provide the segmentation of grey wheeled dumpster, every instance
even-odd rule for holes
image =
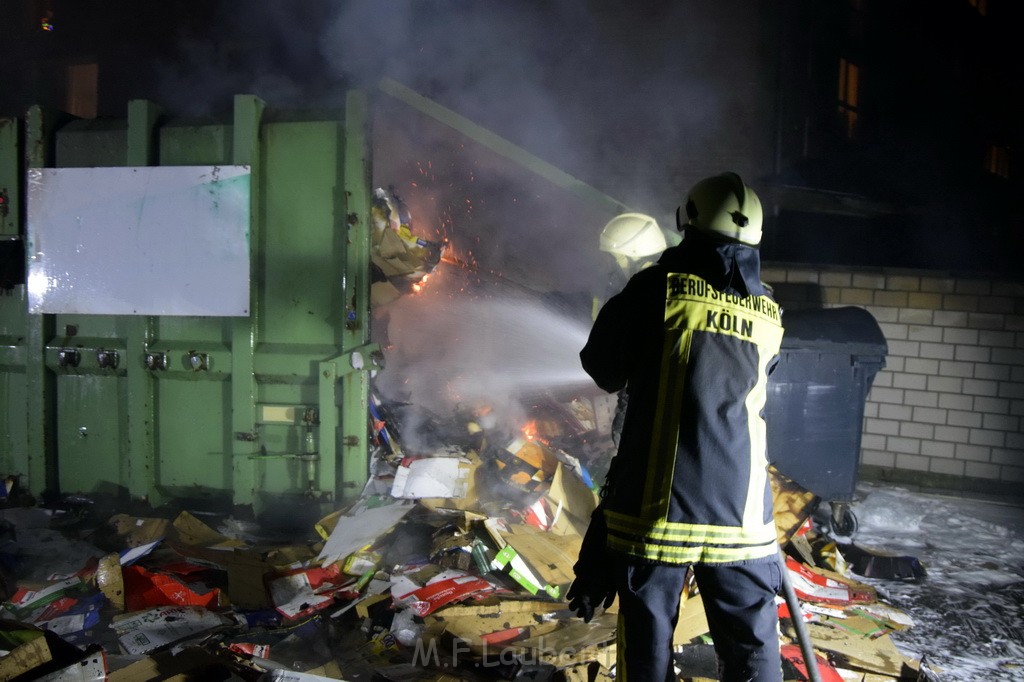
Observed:
[[[848,508],[856,488],[866,397],[877,372],[884,367],[887,350],[886,340],[873,316],[861,307],[785,311],[783,317],[785,331],[778,365],[769,380],[766,414],[769,459],[779,471],[832,505],[833,531],[848,536],[856,529],[856,520]]]

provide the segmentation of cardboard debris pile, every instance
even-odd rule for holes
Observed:
[[[434,271],[446,249],[446,243],[427,240],[415,234],[412,228],[412,218],[406,205],[395,193],[393,187],[375,189],[371,209],[371,271],[372,275],[371,302],[376,307],[385,305],[414,290]]]
[[[357,502],[328,514],[289,542],[265,542],[226,517],[182,510],[165,518],[157,508],[144,515],[113,514],[74,539],[93,543],[71,572],[29,577],[21,546],[27,535],[42,531],[37,519],[61,520],[58,510],[9,506],[1,511],[5,542],[0,548],[6,590],[0,622],[0,680],[161,680],[165,679],[320,680],[605,680],[614,679],[616,604],[587,624],[572,615],[564,599],[586,524],[599,499],[590,470],[606,446],[583,447],[581,434],[594,433],[596,418],[574,399],[552,419],[532,421],[521,435],[488,434],[474,422],[436,426],[434,443],[417,452],[399,445],[401,428],[386,405],[374,398],[374,474]],[[811,516],[820,500],[773,470],[777,527],[789,554],[788,569],[821,662],[833,680],[875,681],[919,678],[918,664],[900,655],[888,635],[912,625],[908,617],[878,600],[874,589],[854,579],[837,546],[813,528]],[[708,678],[708,631],[699,594],[692,582],[685,592],[675,636],[682,680]],[[790,614],[780,598],[786,680],[805,679]],[[68,555],[72,546],[54,540],[52,553]],[[35,513],[36,525],[21,523]]]

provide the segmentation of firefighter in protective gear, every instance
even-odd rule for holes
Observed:
[[[611,255],[617,266],[609,275],[608,290],[600,300],[595,299],[593,315],[607,298],[621,289],[631,276],[640,270],[654,263],[658,255],[668,247],[679,243],[678,235],[668,235],[661,228],[655,218],[642,213],[628,212],[612,218],[600,232],[599,246],[600,250]]]
[[[634,274],[642,260],[661,253],[668,245],[662,231],[653,217],[639,213],[625,213],[617,216],[608,222],[600,234],[600,250],[613,255],[620,268],[629,275]]]
[[[598,310],[610,296],[619,291],[632,275],[646,267],[654,264],[656,256],[660,255],[669,245],[664,233],[654,218],[643,213],[629,212],[618,215],[611,219],[601,231],[599,243],[600,250],[613,256],[618,267],[610,276],[606,291],[601,299],[595,296],[592,307],[592,319],[596,317]],[[624,389],[618,392],[612,427],[612,438],[614,445],[618,446],[628,398],[628,392]]]
[[[619,597],[617,677],[627,682],[673,679],[672,637],[688,569],[692,569],[704,606],[724,681],[781,682],[775,598],[782,584],[766,457],[766,428],[763,416],[768,376],[777,359],[783,332],[780,309],[760,280],[759,243],[763,216],[757,195],[733,172],[698,181],[677,214],[684,242],[663,252],[656,265],[641,270],[600,311],[580,356],[584,368],[601,388],[610,392],[628,388],[629,400],[619,447],[608,474],[604,495],[585,538],[569,596],[577,608],[603,603],[612,589]],[[613,565],[614,585],[594,578]]]

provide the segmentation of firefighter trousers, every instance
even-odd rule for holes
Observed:
[[[781,569],[778,559],[731,565],[697,564],[693,566],[696,582],[702,599],[719,664],[719,679],[725,682],[782,682],[777,610],[774,599],[781,589]],[[672,657],[672,641],[688,567],[632,563],[625,559],[616,566],[619,613],[617,627],[617,682],[655,682],[676,680]]]

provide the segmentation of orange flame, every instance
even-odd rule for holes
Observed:
[[[427,281],[430,276],[429,274],[424,275],[420,281],[412,284],[412,288],[413,292],[417,294],[421,292]]]

